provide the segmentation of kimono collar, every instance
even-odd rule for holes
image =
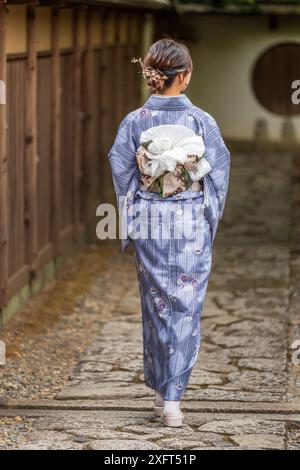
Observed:
[[[144,107],[151,109],[174,110],[181,110],[186,109],[193,106],[193,104],[187,96],[183,93],[176,96],[170,96],[151,94],[145,102]]]

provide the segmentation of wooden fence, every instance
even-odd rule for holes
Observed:
[[[84,240],[95,240],[96,208],[100,202],[109,200],[112,188],[107,152],[112,143],[119,122],[126,113],[140,105],[140,79],[135,66],[129,61],[132,56],[138,57],[142,54],[140,40],[131,36],[132,22],[143,25],[143,13],[136,11],[127,11],[104,9],[88,9],[85,18],[85,46],[79,45],[78,22],[80,9],[76,8],[72,13],[72,48],[65,50],[59,48],[59,9],[52,9],[51,26],[51,50],[44,53],[36,50],[36,9],[27,7],[27,53],[5,56],[5,46],[0,48],[0,79],[7,82],[7,104],[0,106],[0,253],[1,264],[0,285],[0,309],[6,308],[10,300],[25,284],[30,286],[42,268],[51,261],[56,260]],[[91,27],[92,15],[100,15],[102,37],[101,46],[93,46],[91,40]],[[106,18],[112,13],[114,17],[116,36],[113,44],[106,44]],[[121,14],[128,15],[127,41],[120,43],[118,23]],[[2,45],[5,37],[5,8],[0,4],[0,42]]]

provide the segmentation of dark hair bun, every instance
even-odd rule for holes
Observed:
[[[153,91],[162,91],[171,86],[178,72],[185,72],[192,71],[193,65],[187,46],[186,45],[171,38],[163,38],[152,44],[143,61],[141,58],[133,61],[139,61],[142,68],[143,77],[147,82],[148,87]]]

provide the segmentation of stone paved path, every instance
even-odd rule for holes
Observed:
[[[11,402],[0,411],[0,415],[8,427],[17,418],[21,421],[17,448],[28,449],[219,449],[269,449],[300,448],[300,366],[293,365],[291,359],[291,346],[294,339],[300,339],[298,305],[297,300],[291,303],[294,293],[290,270],[299,271],[298,262],[291,258],[291,195],[290,173],[291,159],[284,155],[233,154],[230,190],[223,220],[220,224],[214,247],[213,266],[202,318],[202,343],[199,358],[195,366],[182,403],[182,409],[185,413],[184,426],[180,429],[165,428],[152,413],[153,392],[144,385],[142,365],[142,338],[140,304],[133,259],[130,251],[115,256],[111,269],[112,284],[115,270],[126,270],[127,275],[125,292],[115,303],[110,316],[102,324],[97,338],[82,357],[63,390],[52,400],[29,402]]]

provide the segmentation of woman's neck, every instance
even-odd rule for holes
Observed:
[[[158,97],[167,98],[174,97],[178,97],[184,95],[183,93],[177,94],[171,94],[173,95],[169,94],[169,95],[164,94],[154,93],[154,96]]]

